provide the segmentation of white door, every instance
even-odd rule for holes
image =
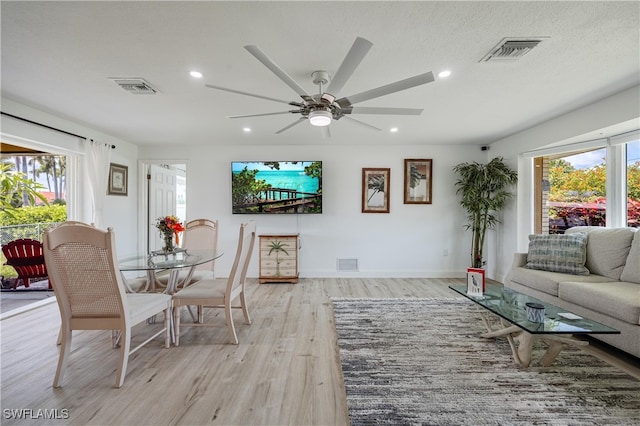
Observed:
[[[158,250],[162,248],[162,242],[156,224],[158,218],[176,214],[176,196],[177,188],[176,171],[172,166],[158,165],[149,165],[148,182],[149,187],[148,220],[149,228],[148,249],[150,251]]]

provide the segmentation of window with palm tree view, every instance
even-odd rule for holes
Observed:
[[[2,155],[1,162],[0,185],[2,189],[2,203],[0,207],[0,242],[3,246],[16,239],[31,239],[41,241],[44,229],[52,224],[65,221],[67,217],[66,198],[66,157],[57,155]],[[3,265],[6,261],[2,253],[0,260],[1,269],[0,274],[3,278],[3,285],[18,275],[13,267]]]

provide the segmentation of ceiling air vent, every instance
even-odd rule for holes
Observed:
[[[480,62],[497,61],[510,61],[517,60],[528,53],[545,39],[549,37],[537,37],[535,38],[505,38],[486,55],[482,58]]]
[[[140,78],[112,78],[113,81],[125,90],[130,93],[135,94],[154,94],[158,91],[152,87],[144,80]]]

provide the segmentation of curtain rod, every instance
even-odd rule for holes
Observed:
[[[85,141],[89,140],[93,142],[93,139],[89,139],[86,137],[79,135],[63,130],[47,125],[40,123],[4,112],[0,111],[0,114],[22,121],[35,125],[65,134],[79,138]],[[116,146],[112,144],[111,148],[115,150]]]

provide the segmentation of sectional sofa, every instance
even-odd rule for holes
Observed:
[[[594,337],[635,356],[640,358],[640,232],[634,228],[608,228],[583,226],[568,229],[565,235],[530,235],[528,253],[515,253],[512,267],[505,281],[505,286],[568,310],[574,313],[600,322],[622,332],[618,335],[594,335]]]

